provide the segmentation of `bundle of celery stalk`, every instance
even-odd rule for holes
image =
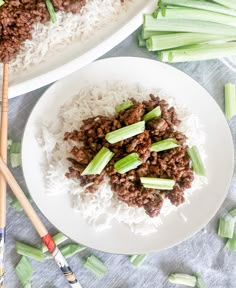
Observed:
[[[158,59],[164,62],[179,62],[204,60],[229,56],[236,55],[236,0],[216,0],[212,1],[196,0],[159,0],[157,9],[151,14],[145,14],[144,17],[142,31],[139,37],[139,46],[145,46],[150,51],[157,51]]]

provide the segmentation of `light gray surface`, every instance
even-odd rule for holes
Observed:
[[[107,254],[88,249],[73,257],[69,262],[72,268],[76,273],[81,283],[83,288],[145,288],[178,287],[167,282],[167,275],[173,272],[193,273],[200,272],[208,283],[208,287],[215,288],[236,288],[236,253],[224,251],[224,241],[218,237],[216,233],[218,218],[226,211],[236,206],[236,177],[235,172],[228,196],[219,212],[207,226],[190,239],[177,246],[162,252],[149,254],[142,266],[138,269],[133,268],[129,262],[127,256]],[[23,212],[17,213],[9,206],[10,196],[8,196],[7,232],[6,277],[6,288],[21,288],[14,272],[14,267],[20,259],[15,250],[14,243],[16,239],[35,245],[40,245],[40,240],[31,224]],[[224,104],[223,87],[226,82],[232,81],[236,83],[236,74],[228,67],[218,60],[200,62],[183,63],[174,66],[183,71],[199,82],[202,86],[206,88],[222,109]],[[21,140],[27,119],[32,109],[47,87],[45,87],[10,100],[9,109],[9,136],[15,140]],[[43,263],[32,261],[34,269],[32,284],[32,288],[63,288],[69,287],[55,263],[51,260]],[[130,56],[143,57],[155,59],[155,55],[148,52],[144,49],[138,48],[136,43],[137,33],[136,32],[112,50],[103,57]],[[109,271],[103,279],[99,280],[90,272],[82,268],[82,259],[92,253],[100,257],[109,267]],[[26,189],[21,169],[17,167],[13,172],[23,189]],[[236,118],[230,121],[230,126],[233,136],[234,143],[236,144]],[[54,234],[57,230],[38,212],[51,233]],[[199,214],[202,211],[199,206]]]

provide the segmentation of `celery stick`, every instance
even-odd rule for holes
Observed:
[[[123,102],[115,107],[115,110],[117,113],[121,111],[125,110],[133,106],[134,105],[132,101],[131,100],[127,100]],[[145,45],[146,47],[146,44]]]
[[[69,240],[67,239],[69,238],[62,233],[60,232],[56,234],[53,236],[54,242],[57,244],[55,245],[59,245],[67,240]],[[44,253],[48,251],[48,250],[45,244],[42,244],[42,249],[41,247],[42,253]]]
[[[139,47],[146,47],[146,41],[143,39],[141,34],[139,34],[138,37],[138,43]]]
[[[226,85],[225,83],[225,115],[227,119],[228,120],[229,120],[234,116],[236,115],[236,85],[231,83],[227,83]]]
[[[44,260],[44,256],[41,250],[39,249],[24,243],[17,241],[16,242],[16,252],[21,255],[29,257],[37,261],[43,262],[42,261]]]
[[[134,124],[130,125],[124,127],[108,133],[106,134],[105,138],[109,143],[113,144],[126,139],[137,135],[141,133],[145,130],[145,121],[141,121]]]
[[[54,23],[55,23],[57,19],[56,16],[56,15],[53,4],[52,3],[50,0],[46,0],[46,6],[50,16],[50,18],[53,24]]]
[[[225,6],[229,8],[235,9],[236,11],[236,4],[235,0],[212,0],[215,2],[221,5]]]
[[[147,30],[143,28],[141,34],[142,34],[142,38],[145,40],[151,37],[152,36],[158,35],[162,35],[173,34],[173,32],[167,32],[151,31]]]
[[[196,279],[197,280],[196,285],[197,288],[207,288],[207,286],[203,279],[202,278],[201,274],[197,273],[195,273]]]
[[[180,22],[179,19],[155,19],[152,15],[146,14],[145,13],[144,18],[143,25],[145,30],[156,31],[189,32],[203,33],[215,35],[234,36],[236,36],[236,32],[234,27],[228,25],[212,22],[196,20],[182,19]]]
[[[216,58],[227,57],[231,56],[236,55],[236,43],[225,43],[223,44],[208,44],[196,45],[189,47],[182,48],[178,49],[170,50],[163,51],[158,53],[158,59],[159,59],[164,62],[176,63],[179,62],[196,61],[213,59]]]
[[[154,178],[148,177],[140,177],[140,180],[143,185],[145,188],[149,188],[161,190],[172,190],[174,185],[175,185],[175,181],[171,179]]]
[[[136,153],[132,153],[117,161],[114,165],[114,166],[118,173],[122,174],[127,172],[133,169],[136,169],[140,164],[141,166],[142,162],[140,159],[138,154]]]
[[[114,155],[115,154],[108,149],[109,148],[103,147],[101,149],[90,162],[82,173],[81,175],[87,175],[100,174],[105,167],[107,165]]]
[[[150,150],[153,151],[158,152],[168,150],[179,146],[176,140],[171,138],[167,138],[169,139],[162,140],[152,144]]]
[[[104,276],[108,270],[104,263],[99,259],[93,255],[89,256],[83,266],[94,273],[100,278]]]
[[[133,266],[137,267],[141,266],[141,265],[144,261],[147,256],[148,255],[144,254],[142,255],[133,255],[129,257],[129,260]]]
[[[62,247],[60,247],[60,250],[62,254],[65,258],[68,258],[73,256],[82,251],[86,249],[86,247],[84,246],[80,246],[82,245],[74,243],[70,243]],[[46,256],[46,259],[51,259],[53,258],[52,254],[50,254]]]
[[[168,278],[169,282],[173,283],[174,284],[180,284],[192,287],[195,287],[197,281],[195,276],[193,276],[185,274],[175,273],[176,274],[171,274]]]
[[[223,238],[231,238],[233,237],[235,221],[233,217],[232,217],[228,214],[226,217],[222,218],[220,218],[218,230],[218,235]]]
[[[161,110],[160,106],[155,107],[153,110],[152,110],[143,116],[143,120],[146,122],[154,118],[160,117],[161,115]]]
[[[0,0],[0,7],[4,4],[6,3],[2,0]]]
[[[234,219],[236,222],[236,208],[234,208],[234,209],[229,212],[229,213]]]
[[[12,168],[15,168],[21,165],[21,143],[19,142],[13,142],[10,148],[10,161]]]
[[[31,280],[33,272],[33,269],[31,263],[27,258],[23,256],[15,268],[16,274],[18,277],[23,286],[25,286],[29,284]]]
[[[222,14],[214,12],[201,10],[200,9],[196,9],[181,7],[174,7],[170,8],[166,8],[166,15],[162,17],[161,13],[158,13],[157,18],[160,19],[180,19],[199,20],[213,22],[225,24],[232,26],[236,26],[236,18],[232,16]]]
[[[192,162],[193,170],[194,170],[196,174],[203,176],[207,175],[206,174],[206,171],[203,163],[199,153],[198,149],[195,145],[193,146],[187,150],[188,153],[190,157]]]
[[[225,246],[227,249],[231,250],[236,252],[236,233],[234,233],[232,238],[228,240]]]
[[[202,0],[195,1],[197,0],[159,0],[159,2],[161,1],[161,4],[164,5],[180,6],[192,8],[196,8],[198,9],[210,11],[219,13],[234,16],[236,16],[236,11],[220,5],[206,1],[200,1]]]

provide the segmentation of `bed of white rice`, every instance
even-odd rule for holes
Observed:
[[[20,50],[10,64],[11,74],[17,76],[25,72],[54,55],[59,53],[71,44],[75,42],[81,42],[81,48],[83,45],[83,41],[86,41],[91,38],[101,30],[101,28],[115,21],[120,14],[125,12],[133,0],[127,0],[123,3],[119,0],[87,0],[86,5],[82,8],[80,13],[76,14],[61,12],[57,12],[57,21],[54,25],[51,21],[45,24],[35,23],[33,27],[32,36],[32,40],[26,40],[22,45]]]
[[[133,232],[145,235],[156,231],[163,220],[167,215],[178,208],[170,204],[169,200],[165,200],[160,216],[151,219],[141,208],[128,207],[125,203],[118,200],[116,196],[111,190],[107,182],[102,185],[96,193],[85,193],[79,184],[79,180],[71,179],[67,179],[65,176],[70,163],[65,159],[70,156],[69,152],[75,144],[73,141],[63,141],[64,133],[78,128],[82,125],[82,120],[93,116],[102,115],[110,116],[114,114],[114,107],[126,99],[132,97],[138,100],[148,99],[150,93],[157,93],[157,91],[153,91],[133,85],[129,85],[118,83],[108,83],[98,86],[89,86],[82,89],[69,101],[64,104],[59,113],[57,123],[44,123],[40,140],[42,146],[45,153],[45,158],[43,164],[46,176],[46,193],[51,193],[53,198],[59,193],[70,193],[71,205],[75,211],[79,212],[85,220],[97,230],[102,230],[110,228],[114,220],[128,225]],[[204,159],[205,157],[203,147],[205,139],[204,133],[199,124],[197,117],[189,113],[185,108],[181,107],[159,90],[158,95],[167,100],[170,105],[174,105],[177,111],[179,119],[183,121],[178,129],[187,135],[189,144],[194,144],[198,146]],[[196,176],[192,188],[186,192],[187,204],[191,199],[191,192],[205,184],[206,179]]]

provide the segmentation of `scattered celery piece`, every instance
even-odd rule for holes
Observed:
[[[197,283],[196,281],[196,287],[199,288],[207,288],[207,286],[203,279],[202,280],[202,276],[198,273],[195,273]]]
[[[11,167],[14,168],[15,168],[21,165],[21,143],[19,142],[13,142],[10,148],[10,159]]]
[[[86,261],[83,266],[94,273],[100,278],[104,276],[106,273],[108,269],[107,268],[103,262],[95,256],[94,255],[90,255],[92,256],[88,257]]]
[[[75,243],[70,243],[62,247],[60,247],[60,250],[62,254],[65,258],[68,258],[73,256],[82,251],[86,249],[86,247]],[[46,259],[51,259],[53,258],[51,254],[47,254],[46,257]]]
[[[55,245],[59,245],[67,240],[69,240],[67,239],[69,238],[62,233],[60,232],[56,234],[53,236],[54,242],[57,244]],[[42,249],[41,247],[42,253],[44,253],[48,251],[48,250],[45,244],[42,244]]]
[[[160,35],[164,35],[173,34],[173,32],[163,32],[155,31],[151,31],[144,29],[144,26],[141,33],[143,39],[145,40],[151,37],[151,36]]]
[[[144,261],[147,256],[148,255],[144,254],[142,255],[133,255],[129,257],[129,260],[133,266],[137,267],[141,266],[141,265]]]
[[[140,159],[138,154],[136,153],[132,153],[119,160],[114,164],[114,166],[118,173],[122,174],[127,172],[133,169],[136,169],[140,164],[141,166],[142,162]]]
[[[234,208],[234,209],[229,212],[229,213],[234,219],[236,222],[236,208]]]
[[[17,241],[16,242],[16,250],[18,254],[29,257],[33,259],[38,261],[42,261],[44,260],[44,256],[41,250],[39,249],[24,243]]]
[[[143,39],[141,34],[139,34],[138,37],[138,43],[139,47],[146,47],[146,40]]]
[[[218,234],[220,237],[227,238],[231,238],[233,237],[235,221],[233,217],[232,216],[228,214],[226,217],[222,218],[220,218],[218,230]]]
[[[169,139],[165,139],[152,144],[150,150],[153,151],[158,152],[168,150],[179,146],[176,140],[171,138],[167,138]]]
[[[10,206],[16,210],[17,212],[21,212],[23,209],[20,203],[17,198],[15,198],[10,202]],[[32,200],[29,194],[27,193],[25,193],[25,195],[30,202],[32,203]]]
[[[0,0],[0,7],[6,3],[2,0]]]
[[[141,121],[134,124],[130,125],[124,127],[108,133],[106,134],[105,138],[109,143],[113,144],[126,139],[137,135],[141,133],[145,130],[145,121]]]
[[[195,287],[197,281],[195,276],[187,275],[188,274],[174,273],[176,274],[171,274],[168,278],[169,282],[173,283],[174,284],[181,284],[192,287]]]
[[[119,112],[127,109],[133,106],[134,105],[132,101],[131,100],[127,100],[123,102],[122,103],[115,107],[115,111],[118,113]]]
[[[192,162],[193,170],[194,170],[196,174],[203,176],[207,175],[206,174],[206,171],[203,163],[198,150],[196,146],[195,145],[193,146],[187,150],[188,153],[190,157]]]
[[[30,287],[29,284],[31,280],[32,276],[33,270],[31,263],[24,255],[16,266],[15,269],[15,270],[18,277],[23,286],[28,287]]]
[[[13,142],[13,140],[12,139],[8,139],[7,144],[7,149],[9,150],[10,149]]]
[[[234,233],[232,238],[230,240],[229,238],[226,244],[225,247],[228,249],[236,252],[236,233]]]
[[[101,149],[90,162],[82,173],[81,175],[87,175],[100,174],[105,167],[107,165],[114,155],[115,154],[108,149],[109,148],[103,147]]]
[[[57,21],[55,10],[53,5],[51,1],[50,0],[46,0],[46,6],[50,16],[50,18],[53,24],[54,23]]]
[[[143,120],[146,122],[154,118],[160,117],[161,115],[161,110],[160,106],[155,107],[153,110],[152,110],[146,114],[144,115]]]
[[[227,120],[229,120],[234,116],[236,115],[236,85],[235,85],[231,83],[227,83],[226,85],[225,83],[225,113]]]
[[[140,177],[140,180],[144,187],[146,188],[150,188],[162,190],[172,190],[174,185],[175,185],[175,181],[171,179],[154,178],[146,177]]]

